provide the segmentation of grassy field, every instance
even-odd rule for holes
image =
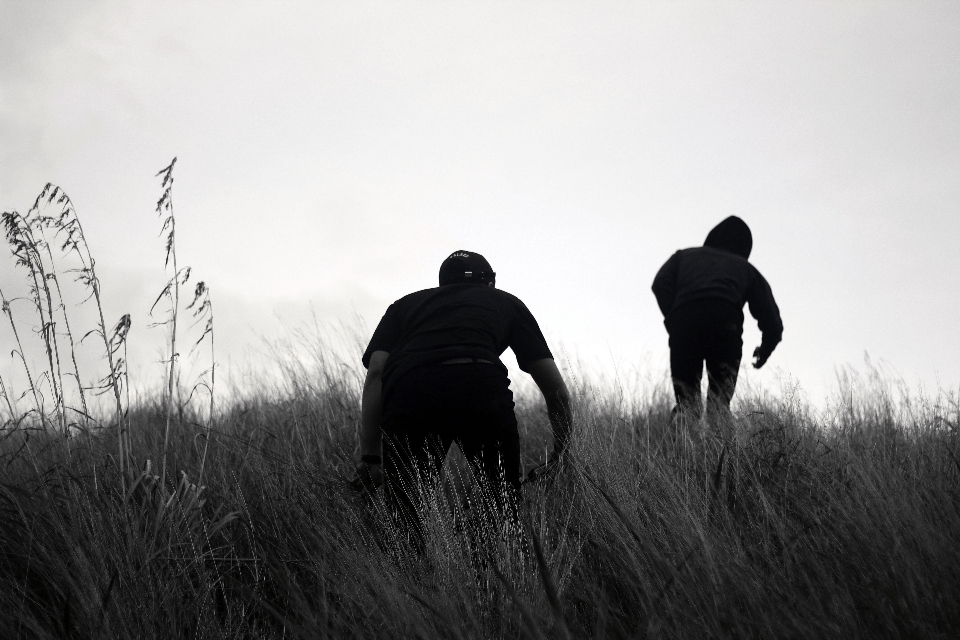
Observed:
[[[709,432],[679,432],[670,422],[669,403],[663,394],[640,403],[584,386],[577,393],[577,430],[571,463],[554,480],[524,487],[527,531],[505,530],[485,519],[482,503],[465,510],[461,494],[433,486],[427,551],[419,556],[393,531],[378,500],[364,500],[343,486],[353,466],[358,420],[358,378],[315,362],[253,395],[235,398],[209,426],[189,412],[170,429],[167,484],[154,477],[164,449],[165,403],[145,403],[130,410],[130,466],[121,474],[116,458],[114,426],[68,436],[22,427],[3,432],[0,505],[0,637],[153,638],[182,637],[518,638],[957,637],[960,627],[960,474],[955,403],[893,403],[886,389],[869,388],[827,413],[816,414],[783,400],[740,400],[735,435],[724,444]],[[527,467],[541,457],[550,432],[543,410],[529,397],[518,406]],[[208,426],[209,442],[201,486],[197,486]],[[543,550],[539,563],[533,538]]]
[[[391,525],[383,499],[355,494],[344,483],[355,465],[361,373],[356,359],[340,362],[332,345],[305,333],[275,349],[276,366],[247,390],[215,395],[213,369],[190,385],[180,379],[174,357],[155,393],[130,401],[125,372],[123,319],[115,325],[88,313],[93,328],[71,325],[52,247],[62,246],[99,310],[99,285],[69,202],[47,189],[27,216],[4,214],[6,237],[31,287],[25,316],[17,317],[3,298],[15,355],[32,339],[47,366],[42,372],[22,357],[24,389],[4,383],[0,455],[0,638],[960,638],[960,441],[956,395],[912,398],[877,377],[843,385],[828,409],[816,411],[790,395],[740,389],[731,430],[722,438],[706,427],[673,425],[665,376],[631,386],[595,385],[574,375],[576,427],[569,463],[554,477],[524,487],[523,528],[504,526],[452,462],[444,483],[426,486],[427,545],[420,555]],[[159,298],[169,304],[170,353],[177,353],[177,316],[187,314],[178,294],[190,277],[176,266],[171,166],[163,172],[164,196],[158,205],[172,258],[171,279]],[[541,402],[527,390],[517,396],[525,467],[541,462],[551,433]],[[84,358],[70,357],[88,329],[102,339],[101,373],[83,373]],[[203,333],[197,341],[212,346],[213,313],[208,289],[189,284]],[[67,217],[43,216],[43,203],[61,205]]]

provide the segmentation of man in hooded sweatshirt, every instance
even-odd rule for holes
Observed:
[[[743,305],[747,304],[762,333],[761,345],[754,351],[754,367],[759,369],[765,364],[782,337],[783,325],[770,286],[761,274],[748,260],[752,247],[752,234],[746,222],[731,215],[711,230],[702,247],[683,249],[673,254],[657,273],[652,288],[664,317],[669,336],[671,374],[678,408],[697,420],[702,412],[700,388],[704,361],[708,372],[708,408],[728,410],[735,389],[742,353]]]

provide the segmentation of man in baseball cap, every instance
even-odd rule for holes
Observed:
[[[507,371],[499,358],[508,346],[514,351],[520,368],[531,375],[545,399],[555,439],[551,461],[557,461],[566,449],[572,424],[569,393],[536,320],[524,304],[513,295],[495,288],[496,274],[482,254],[457,250],[444,260],[439,271],[439,287],[422,290],[399,299],[388,308],[371,338],[362,360],[367,372],[362,394],[361,455],[354,486],[378,487],[384,480],[401,519],[422,545],[423,530],[417,514],[421,481],[437,473],[452,442],[456,443],[494,495],[506,496],[505,513],[516,513],[521,477],[519,436]]]

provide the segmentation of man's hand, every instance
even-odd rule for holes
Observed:
[[[549,456],[547,462],[532,468],[528,471],[526,479],[521,482],[523,484],[535,482],[547,476],[553,475],[561,466],[566,456],[563,450],[559,451],[555,449]]]
[[[362,462],[357,467],[354,477],[349,483],[352,488],[357,491],[365,490],[371,493],[383,484],[384,480],[384,476],[381,464],[377,464]]]
[[[757,347],[754,351],[753,356],[754,357],[753,366],[754,368],[758,369],[762,368],[767,361],[770,355],[769,353],[764,353],[761,347]]]

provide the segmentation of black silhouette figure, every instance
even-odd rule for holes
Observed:
[[[656,274],[652,288],[664,317],[669,337],[671,373],[677,404],[675,411],[683,411],[696,420],[702,415],[700,384],[705,361],[708,375],[708,410],[727,412],[735,389],[742,353],[743,305],[747,304],[762,333],[761,345],[754,351],[754,368],[761,368],[782,338],[783,324],[770,287],[762,275],[748,260],[752,247],[752,234],[746,222],[731,215],[711,230],[703,246],[676,251]]]
[[[549,462],[557,463],[566,448],[571,425],[570,396],[536,320],[519,298],[495,288],[495,274],[483,255],[457,250],[441,264],[438,287],[412,293],[394,302],[384,314],[362,358],[367,371],[362,397],[361,458],[354,484],[371,488],[386,481],[388,494],[397,508],[401,523],[422,545],[423,531],[417,515],[419,484],[437,473],[452,442],[457,442],[465,456],[494,495],[506,497],[503,513],[516,515],[521,479],[519,437],[507,370],[498,358],[508,346],[514,350],[520,368],[531,375],[545,398],[554,434],[554,449]]]

